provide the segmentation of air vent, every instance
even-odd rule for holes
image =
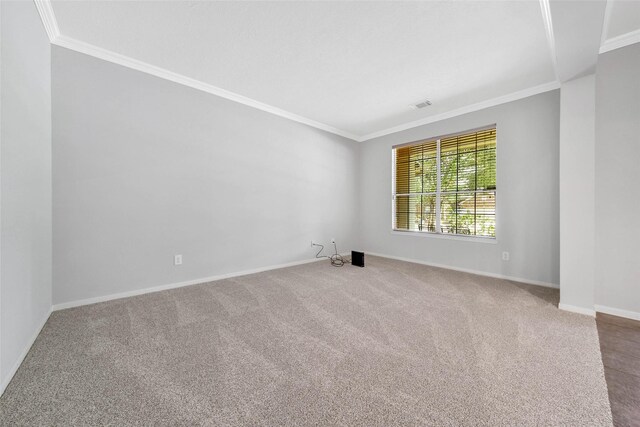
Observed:
[[[428,100],[426,100],[421,102],[410,106],[413,109],[421,109],[426,107],[432,105],[432,102]]]

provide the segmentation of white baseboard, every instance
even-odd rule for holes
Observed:
[[[557,284],[534,280],[510,276],[494,273],[470,269],[463,268],[447,265],[427,262],[425,261],[376,253],[370,252],[365,252],[369,255],[415,263],[429,266],[457,271],[495,278],[513,281],[528,284],[552,288],[559,289],[559,285]]]
[[[200,278],[181,282],[162,285],[118,293],[101,296],[61,303],[53,305],[52,309],[55,311],[97,303],[118,299],[177,288],[220,280],[262,272],[272,270],[300,265],[320,261],[327,260],[322,258],[314,258],[310,259],[263,267],[219,275]]]
[[[595,305],[595,311],[616,316],[640,321],[640,312],[637,312],[626,310],[605,306],[599,305]]]
[[[596,312],[594,309],[585,308],[577,306],[567,304],[559,303],[558,308],[562,310],[594,317]]]
[[[12,379],[18,370],[32,346],[52,313],[51,307],[47,313],[41,321],[38,327],[25,347],[17,360],[5,379],[4,378],[0,384],[0,395],[1,397]]]

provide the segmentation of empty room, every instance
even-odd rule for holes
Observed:
[[[100,1],[0,0],[0,426],[307,426],[640,426],[640,190],[640,1],[617,0],[425,1]]]

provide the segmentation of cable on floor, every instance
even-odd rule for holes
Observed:
[[[316,243],[313,243],[314,246],[319,246],[320,249],[315,256],[319,259],[326,258],[330,260],[332,266],[337,267],[342,267],[346,263],[351,263],[351,261],[346,259],[339,254],[338,255],[337,246],[335,242],[333,242],[334,248],[334,254],[330,256],[320,255],[324,249],[324,245]]]

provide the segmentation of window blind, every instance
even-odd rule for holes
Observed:
[[[472,236],[495,237],[496,185],[496,127],[492,127],[423,141],[394,148],[395,168],[393,203],[393,225],[395,230]]]

